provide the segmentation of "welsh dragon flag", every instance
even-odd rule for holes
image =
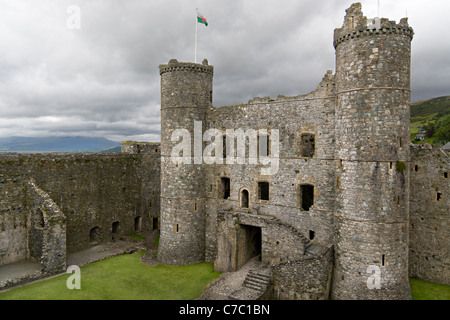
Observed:
[[[208,26],[208,23],[206,19],[203,15],[198,12],[197,13],[197,19],[199,23],[205,24],[205,26]]]

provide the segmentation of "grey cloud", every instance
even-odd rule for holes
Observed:
[[[214,86],[214,106],[243,103],[256,96],[298,95],[314,90],[328,69],[334,70],[333,30],[342,24],[346,10],[354,1],[314,0],[199,0],[195,1],[175,0],[57,0],[23,1],[3,0],[0,18],[0,136],[22,135],[85,135],[110,137],[116,140],[128,140],[132,137],[159,141],[160,119],[160,82],[158,65],[167,63],[172,57],[182,61],[194,61],[195,7],[209,19],[209,26],[198,25],[198,62],[205,58],[215,67]],[[398,21],[408,12],[411,24],[417,32],[413,43],[412,94],[414,101],[449,94],[450,81],[449,62],[450,44],[441,40],[441,36],[435,32],[437,20],[441,30],[445,30],[450,23],[446,17],[450,4],[443,0],[436,0],[428,7],[418,0],[401,0],[393,2],[382,2],[381,15]],[[78,5],[81,10],[81,30],[69,30],[66,26],[68,5]],[[373,18],[377,13],[376,1],[361,1],[366,15]]]

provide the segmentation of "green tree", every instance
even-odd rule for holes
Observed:
[[[443,118],[438,122],[436,127],[437,127],[435,135],[439,140],[443,142],[447,142],[450,141],[450,115]]]

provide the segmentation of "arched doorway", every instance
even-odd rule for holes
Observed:
[[[243,189],[241,190],[240,199],[240,204],[241,208],[249,209],[249,193],[247,189]]]
[[[101,231],[99,227],[97,226],[95,227],[90,230],[89,240],[90,238],[90,245],[93,246],[99,244],[101,241]]]

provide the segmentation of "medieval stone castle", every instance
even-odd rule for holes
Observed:
[[[449,234],[450,189],[449,185],[450,157],[444,150],[427,145],[413,146],[410,142],[410,74],[412,30],[404,18],[398,23],[382,18],[369,19],[363,16],[361,4],[355,3],[347,11],[343,26],[335,30],[336,72],[328,71],[316,90],[308,94],[291,97],[256,98],[237,106],[212,107],[213,68],[205,59],[202,64],[178,62],[174,59],[160,66],[161,84],[161,144],[126,142],[122,144],[122,153],[113,154],[27,155],[0,155],[0,266],[23,260],[37,261],[43,266],[39,276],[65,271],[67,254],[79,251],[121,235],[160,230],[158,260],[163,264],[184,265],[207,261],[213,263],[216,271],[229,272],[238,270],[251,259],[258,258],[269,283],[265,295],[280,299],[410,299],[409,277],[450,285]],[[175,132],[182,129],[191,137],[192,150],[182,150],[193,159],[208,146],[207,139],[195,138],[198,122],[202,133],[213,128],[218,134],[213,145],[233,145],[237,142],[230,130],[255,131],[257,135],[248,134],[245,164],[234,162],[237,150],[225,147],[223,154],[214,154],[224,161],[211,163],[174,161],[173,153],[180,140]],[[277,174],[264,174],[263,163],[250,161],[254,144],[259,153],[277,157]]]

